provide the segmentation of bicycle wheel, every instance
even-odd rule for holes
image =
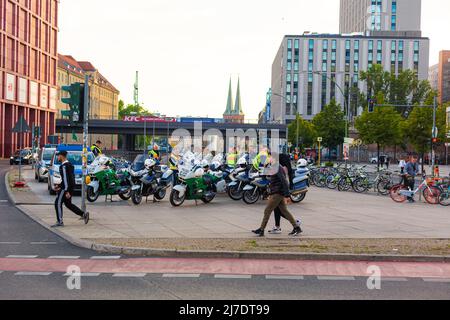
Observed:
[[[407,191],[409,190],[406,186],[402,185],[397,185],[393,187],[392,187],[390,191],[390,196],[392,200],[398,203],[402,203],[406,201],[407,200],[407,196],[401,194],[400,192],[403,191]]]
[[[319,174],[315,176],[314,181],[315,185],[320,188],[324,188],[325,186],[326,181],[326,177],[322,174]]]
[[[327,177],[326,186],[330,189],[335,190],[337,187],[338,180],[334,175],[330,175]]]
[[[441,194],[441,190],[437,187],[431,186],[424,189],[423,194],[423,195],[427,203],[434,205],[440,204],[439,203],[440,196]]]
[[[370,187],[370,184],[368,179],[366,178],[357,178],[354,182],[353,184],[353,188],[356,193],[363,193],[367,191]]]
[[[448,191],[441,193],[440,197],[439,198],[439,204],[446,207],[450,206],[450,192]]]
[[[348,191],[351,187],[351,185],[348,178],[346,177],[344,177],[340,179],[338,183],[338,190],[342,192],[344,191]]]
[[[382,180],[378,182],[377,186],[377,190],[379,194],[385,196],[389,195],[390,190],[392,187],[392,185],[390,181],[386,180]]]

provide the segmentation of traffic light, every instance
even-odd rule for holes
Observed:
[[[432,140],[433,144],[435,144],[439,142],[439,139],[437,138],[433,138]]]
[[[65,110],[61,112],[63,117],[68,117],[72,124],[79,124],[83,123],[84,109],[84,84],[80,83],[74,83],[69,86],[64,86],[61,88],[63,92],[68,92],[69,97],[61,99],[62,103],[69,104],[69,110]]]
[[[377,102],[373,99],[369,99],[368,110],[369,113],[373,113],[375,110],[375,102]]]

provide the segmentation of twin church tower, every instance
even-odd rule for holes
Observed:
[[[225,123],[244,123],[245,117],[242,107],[240,89],[240,80],[238,79],[237,91],[236,98],[235,102],[233,104],[232,83],[231,78],[230,78],[228,95],[226,108],[225,112],[223,116]]]

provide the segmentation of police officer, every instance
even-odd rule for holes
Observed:
[[[59,151],[57,154],[58,160],[60,164],[59,171],[61,179],[61,184],[56,187],[57,195],[55,202],[55,207],[57,220],[56,224],[51,227],[55,228],[60,227],[64,227],[63,216],[63,209],[62,205],[64,204],[66,207],[84,220],[85,224],[88,224],[89,220],[89,213],[87,212],[85,213],[79,208],[72,203],[72,198],[74,186],[75,184],[74,167],[67,159],[67,151]]]
[[[101,155],[102,155],[102,151],[101,146],[102,146],[102,142],[98,140],[99,141],[95,141],[97,142],[91,146],[91,150],[95,157],[97,157]]]
[[[270,161],[270,153],[268,149],[264,148],[255,158],[253,161],[253,167],[255,170],[259,170],[262,167],[266,166]]]
[[[229,154],[227,156],[226,161],[228,166],[232,168],[234,168],[236,165],[238,158],[238,153],[236,148],[233,148]]]
[[[150,151],[149,151],[148,155],[152,158],[159,161],[160,159],[159,147],[156,143]]]

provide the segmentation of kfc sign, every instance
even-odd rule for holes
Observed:
[[[156,122],[161,123],[176,122],[176,119],[174,118],[160,118],[149,116],[125,116],[123,119],[123,121],[128,122],[134,122],[138,123],[145,122]]]

